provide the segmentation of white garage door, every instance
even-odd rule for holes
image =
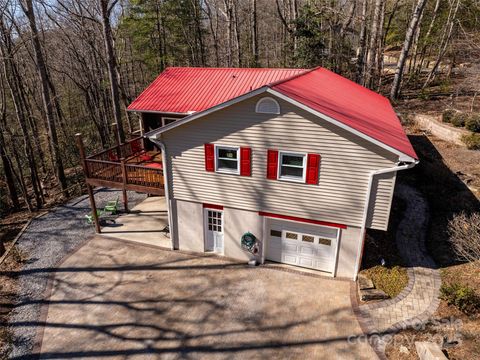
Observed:
[[[268,228],[266,250],[266,259],[274,261],[329,272],[333,273],[335,268],[335,262],[338,237],[338,229],[321,226],[314,226],[270,219]]]

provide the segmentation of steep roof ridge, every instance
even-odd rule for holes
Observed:
[[[301,70],[305,70],[304,72],[294,75],[291,76],[284,79],[281,79],[265,85],[271,88],[278,85],[295,79],[299,77],[303,76],[316,70],[322,68],[320,66],[310,69],[298,69]]]

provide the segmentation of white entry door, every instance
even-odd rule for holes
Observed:
[[[338,229],[320,226],[302,226],[302,224],[282,221],[271,220],[268,230],[268,238],[266,258],[274,261],[333,273],[335,268],[336,253],[339,233]]]
[[[224,250],[223,217],[223,212],[221,211],[209,209],[204,209],[205,223],[205,250],[223,254]]]

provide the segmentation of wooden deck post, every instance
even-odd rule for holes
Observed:
[[[127,187],[127,173],[125,163],[125,159],[122,158],[121,161],[122,177],[123,185],[122,190],[123,198],[124,210],[125,212],[129,212],[128,203],[128,199],[126,187]]]
[[[84,171],[86,184],[92,212],[93,219],[95,224],[95,228],[97,233],[101,233],[101,230],[98,217],[96,205],[92,186],[88,182],[89,174],[88,167],[86,162],[86,158],[84,145],[81,133],[77,133],[76,135],[77,147],[78,145],[81,160]]]

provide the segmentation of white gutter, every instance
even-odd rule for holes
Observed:
[[[420,161],[416,160],[416,161],[403,165],[372,171],[369,176],[368,188],[365,201],[365,205],[363,214],[361,231],[360,236],[360,240],[358,243],[357,253],[353,281],[356,281],[360,267],[361,255],[364,246],[366,230],[366,225],[371,194],[372,186],[374,177],[377,175],[409,169],[415,166]]]
[[[160,147],[162,155],[163,173],[164,177],[165,199],[167,206],[167,214],[168,224],[170,232],[171,244],[171,249],[175,251],[175,246],[174,231],[172,213],[172,207],[170,199],[170,191],[168,183],[168,175],[166,170],[167,168],[167,160],[166,149],[165,144],[161,141],[157,139],[153,138],[148,138],[153,142]]]

